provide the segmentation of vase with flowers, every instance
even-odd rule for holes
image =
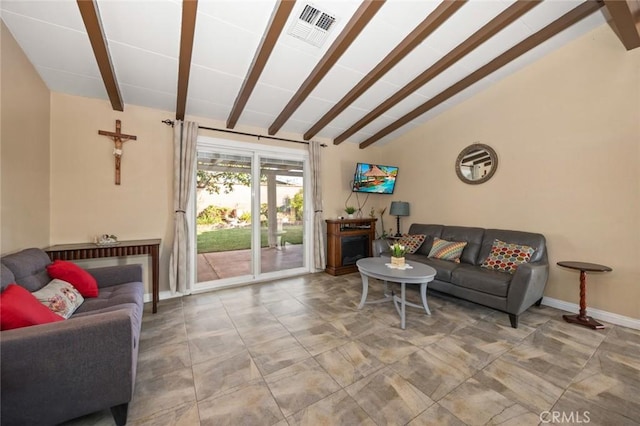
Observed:
[[[407,250],[405,246],[396,242],[389,246],[391,253],[391,265],[398,267],[404,267],[405,263],[405,255]]]

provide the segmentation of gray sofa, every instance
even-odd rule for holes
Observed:
[[[415,254],[407,254],[406,259],[424,263],[434,268],[437,272],[434,280],[428,284],[428,288],[508,313],[513,328],[517,328],[519,315],[535,304],[540,305],[548,277],[549,269],[545,238],[542,234],[528,232],[470,227],[437,225],[433,224],[411,224],[408,234],[423,234],[427,237]],[[519,265],[514,274],[496,271],[480,267],[483,261],[489,256],[494,239],[506,242],[526,245],[535,249],[529,263]],[[468,243],[461,254],[460,263],[438,259],[428,258],[435,237],[450,241],[464,241]]]
[[[142,270],[140,265],[127,265],[87,270],[96,278],[100,290],[97,298],[87,298],[70,318],[63,321],[4,331],[0,333],[1,404],[0,421],[2,425],[52,425],[110,407],[116,425],[126,425],[128,403],[132,398],[135,380],[143,306]],[[50,280],[45,267],[51,262],[45,252],[35,248],[4,256],[1,260],[0,278],[2,289],[14,282],[32,292],[46,285]]]

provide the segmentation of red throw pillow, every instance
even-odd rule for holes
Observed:
[[[59,279],[68,282],[78,290],[84,298],[98,297],[98,288],[97,283],[94,277],[86,271],[75,264],[71,262],[59,260],[56,260],[47,267],[47,272],[52,279]]]
[[[40,302],[26,289],[16,284],[9,284],[6,288],[0,295],[0,329],[4,331],[12,329],[64,320],[64,318],[54,313]]]

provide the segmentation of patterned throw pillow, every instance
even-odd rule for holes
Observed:
[[[414,254],[420,247],[426,239],[426,235],[420,234],[411,235],[409,234],[404,234],[397,240],[398,244],[405,246],[408,254]]]
[[[69,283],[59,279],[55,279],[41,289],[32,293],[34,297],[53,312],[61,316],[67,320],[84,301],[84,299],[78,290]]]
[[[468,242],[452,242],[440,239],[436,237],[433,244],[428,256],[429,258],[433,258],[451,261],[458,263],[460,263],[460,258],[462,254],[463,250],[466,246]]]
[[[511,274],[515,273],[518,265],[529,262],[530,259],[535,250],[535,249],[529,246],[503,242],[497,239],[495,239],[492,246],[490,254],[480,266],[485,268],[503,272],[507,272]]]

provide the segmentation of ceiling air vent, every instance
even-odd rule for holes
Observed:
[[[293,22],[288,32],[292,36],[302,40],[317,47],[321,47],[325,41],[331,29],[336,21],[336,17],[329,13],[321,10],[309,4],[305,4],[297,19]]]

